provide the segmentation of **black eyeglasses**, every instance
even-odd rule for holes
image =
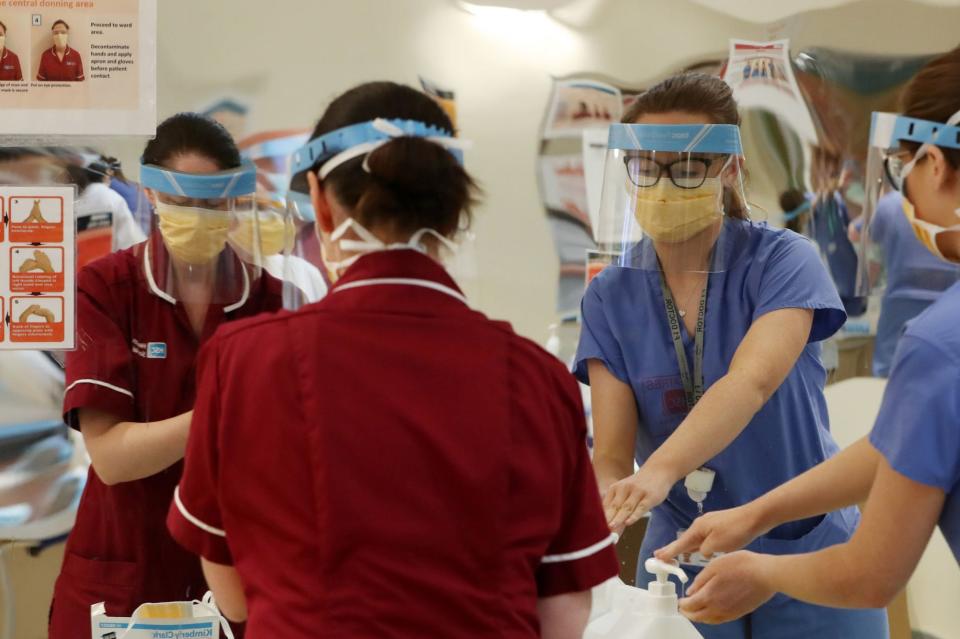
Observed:
[[[885,155],[883,163],[886,176],[891,185],[898,191],[903,192],[904,182],[902,176],[903,170],[908,162],[904,160],[905,153],[902,152],[898,153],[893,153]]]
[[[623,159],[628,175],[632,183],[639,188],[650,188],[657,185],[664,173],[669,175],[671,182],[680,189],[695,189],[701,187],[709,175],[709,170],[716,160],[711,158],[684,158],[666,164],[662,164],[648,157],[628,156]]]

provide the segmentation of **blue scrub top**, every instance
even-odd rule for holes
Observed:
[[[839,450],[830,433],[823,390],[827,376],[820,360],[820,341],[832,336],[847,320],[838,292],[813,243],[792,232],[760,224],[727,220],[719,241],[726,249],[716,253],[725,257],[709,278],[705,334],[704,376],[707,389],[727,372],[736,351],[753,322],[766,313],[785,308],[813,309],[815,313],[809,343],[783,384],[728,448],[704,465],[717,472],[714,488],[703,505],[707,512],[743,505],[829,458]],[[675,350],[667,322],[659,272],[610,266],[592,281],[582,303],[583,326],[573,371],[582,382],[589,383],[587,360],[600,359],[614,376],[633,387],[640,418],[635,455],[640,464],[677,429],[687,412]],[[650,533],[654,549],[674,539],[678,529],[689,527],[698,510],[680,482],[673,488],[666,502],[655,510]],[[822,518],[782,525],[750,547],[775,554],[803,551],[801,547],[778,540],[796,540],[810,533]],[[844,541],[859,520],[855,509],[833,514],[817,534],[814,548]],[[693,371],[694,339],[682,328],[689,365]],[[731,236],[744,245],[741,250],[728,250]]]
[[[886,273],[886,285],[883,297],[873,364],[874,374],[883,378],[889,375],[897,344],[907,323],[922,312],[946,290],[960,279],[960,269],[934,256],[916,238],[909,223],[902,210],[902,195],[896,191],[881,197],[870,225],[871,240],[880,248]]]
[[[852,316],[859,316],[866,311],[866,299],[856,295],[856,283],[858,271],[858,259],[856,251],[848,236],[849,216],[845,202],[839,191],[815,199],[812,206],[811,219],[809,226],[811,237],[818,245],[844,305],[845,310]]]
[[[942,294],[939,300],[909,324],[899,344],[879,415],[870,438],[873,445],[884,456],[895,471],[914,481],[941,489],[947,494],[939,525],[956,559],[960,564],[960,392],[960,333],[956,328],[960,310],[960,283]]]

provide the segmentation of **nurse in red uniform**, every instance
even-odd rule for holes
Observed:
[[[200,348],[222,324],[280,308],[281,285],[258,267],[255,255],[242,262],[229,244],[230,235],[255,218],[248,209],[256,187],[255,168],[242,164],[235,143],[219,124],[196,114],[180,114],[162,123],[144,152],[140,176],[155,209],[153,230],[147,241],[94,262],[79,273],[77,305],[78,349],[67,356],[64,412],[69,424],[81,431],[93,464],[54,593],[49,636],[53,639],[90,637],[90,605],[104,601],[109,616],[128,616],[143,602],[192,601],[208,590],[197,559],[174,542],[163,523],[180,476],[195,393],[195,359]]]
[[[37,77],[37,81],[64,82],[80,82],[85,80],[82,59],[79,52],[69,46],[69,26],[64,20],[57,20],[52,27],[53,46],[42,54]]]
[[[425,94],[394,83],[371,83],[350,90],[331,104],[295,160],[293,189],[310,192],[299,213],[316,221],[334,286],[325,299],[301,310],[224,327],[205,347],[198,366],[198,395],[182,479],[167,521],[176,540],[203,558],[203,567],[222,612],[230,619],[247,619],[247,637],[580,637],[590,610],[590,588],[616,575],[617,565],[585,445],[585,424],[578,386],[562,364],[509,328],[473,310],[437,258],[469,218],[477,187],[461,166],[449,116]]]
[[[0,21],[0,82],[23,81],[21,68],[18,56],[8,49],[6,45],[7,28],[5,24]]]

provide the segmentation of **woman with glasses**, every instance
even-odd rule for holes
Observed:
[[[960,377],[960,333],[956,330],[960,309],[960,286],[954,285],[908,326],[897,349],[881,408],[871,434],[836,457],[744,507],[703,518],[677,543],[663,550],[662,557],[697,547],[728,551],[738,549],[766,527],[866,500],[863,523],[849,542],[812,553],[775,557],[765,553],[737,552],[719,559],[700,576],[682,606],[693,619],[718,622],[743,615],[778,592],[820,605],[850,608],[885,605],[906,586],[937,525],[960,563],[960,409],[957,388]],[[960,54],[960,47],[928,63],[906,88],[902,98],[903,114],[874,113],[867,184],[875,196],[882,183],[881,154],[886,151],[889,178],[902,197],[902,214],[919,242],[934,256],[952,265],[960,262]],[[868,194],[867,218],[873,217],[869,203],[877,201]]]
[[[742,152],[737,105],[728,86],[716,77],[687,73],[667,80],[641,95],[622,123],[611,128],[598,235],[599,244],[614,255],[613,262],[591,282],[582,304],[583,327],[575,367],[576,376],[591,385],[595,434],[594,464],[609,525],[616,533],[651,513],[639,565],[695,522],[701,513],[741,506],[833,456],[838,449],[830,434],[823,391],[826,375],[820,361],[820,342],[835,333],[846,319],[839,295],[814,246],[797,234],[748,221],[741,178]],[[841,611],[811,605],[780,596],[742,620],[699,630],[707,639],[820,637],[883,638],[888,634],[885,611]],[[777,554],[813,551],[848,540],[860,519],[855,507],[774,527],[756,542],[756,548]],[[682,557],[684,568],[696,574],[704,562],[702,557]],[[641,566],[638,583],[651,581]]]

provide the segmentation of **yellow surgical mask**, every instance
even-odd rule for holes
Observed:
[[[66,48],[68,41],[68,34],[53,34],[53,41],[57,48]]]
[[[225,211],[179,206],[158,201],[156,210],[159,220],[159,229],[168,250],[173,257],[187,264],[195,266],[207,264],[215,260],[225,247],[230,228],[231,214]]]
[[[916,237],[927,250],[937,257],[945,261],[957,264],[956,260],[945,257],[939,248],[936,239],[942,233],[950,231],[960,231],[960,225],[947,228],[936,225],[918,218],[916,214],[916,210],[914,206],[905,195],[902,199],[902,209],[911,226]],[[960,209],[958,209],[958,217],[960,217]]]
[[[0,35],[0,51],[2,51],[5,47],[5,35]]]
[[[286,249],[292,248],[293,237],[292,230],[289,232],[282,216],[268,212],[259,215],[255,213],[246,213],[240,216],[236,227],[230,234],[230,240],[249,255],[254,255],[258,252],[254,251],[256,232],[259,231],[260,245],[259,254],[264,257],[279,254]]]
[[[675,186],[669,179],[662,179],[655,187],[634,189],[635,217],[643,232],[654,241],[670,243],[681,243],[694,237],[722,219],[722,181],[718,178],[708,178],[701,187],[693,189],[682,189]]]

